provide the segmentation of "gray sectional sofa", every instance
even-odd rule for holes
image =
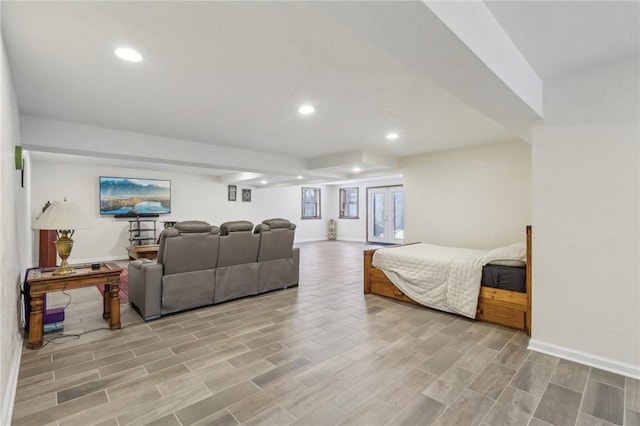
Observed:
[[[157,261],[141,259],[129,263],[129,302],[141,315],[145,321],[156,319],[164,315],[184,310],[213,304],[297,285],[299,281],[299,248],[293,248],[295,225],[287,220],[278,218],[265,220],[254,228],[253,223],[246,221],[224,222],[219,228],[202,221],[179,222],[161,233]]]

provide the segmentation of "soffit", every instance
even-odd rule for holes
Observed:
[[[8,2],[3,9],[3,30],[21,111],[31,115],[198,142],[293,156],[306,159],[350,150],[375,149],[393,157],[510,139],[513,134],[429,80],[421,71],[392,55],[377,43],[335,19],[318,4],[294,2]],[[393,5],[397,11],[377,31],[382,35],[392,27],[402,27],[404,18],[429,11],[421,2],[404,2]],[[123,63],[112,54],[119,45],[130,45],[140,50],[146,60],[138,64]],[[300,117],[295,110],[303,102],[313,102],[317,113],[310,117]],[[362,2],[359,7],[369,15],[380,15],[384,10],[379,4]],[[392,144],[383,137],[390,131],[400,132],[401,138]],[[442,39],[442,49],[451,41]]]

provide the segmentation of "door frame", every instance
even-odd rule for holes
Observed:
[[[369,238],[369,217],[370,219],[369,210],[370,205],[369,201],[369,190],[394,188],[401,187],[404,193],[404,188],[403,184],[397,184],[395,185],[387,185],[367,187],[365,188],[366,196],[366,243],[369,244],[383,244],[394,245],[397,243],[383,243],[375,241],[371,241]]]

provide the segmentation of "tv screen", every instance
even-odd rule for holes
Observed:
[[[99,184],[100,186],[100,215],[132,215],[165,214],[171,212],[171,180],[139,179],[116,177],[105,177],[101,176]]]

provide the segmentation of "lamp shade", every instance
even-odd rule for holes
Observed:
[[[75,203],[65,200],[61,202],[55,200],[34,222],[33,229],[54,230],[67,230],[88,229],[92,228],[91,222],[81,209]]]

